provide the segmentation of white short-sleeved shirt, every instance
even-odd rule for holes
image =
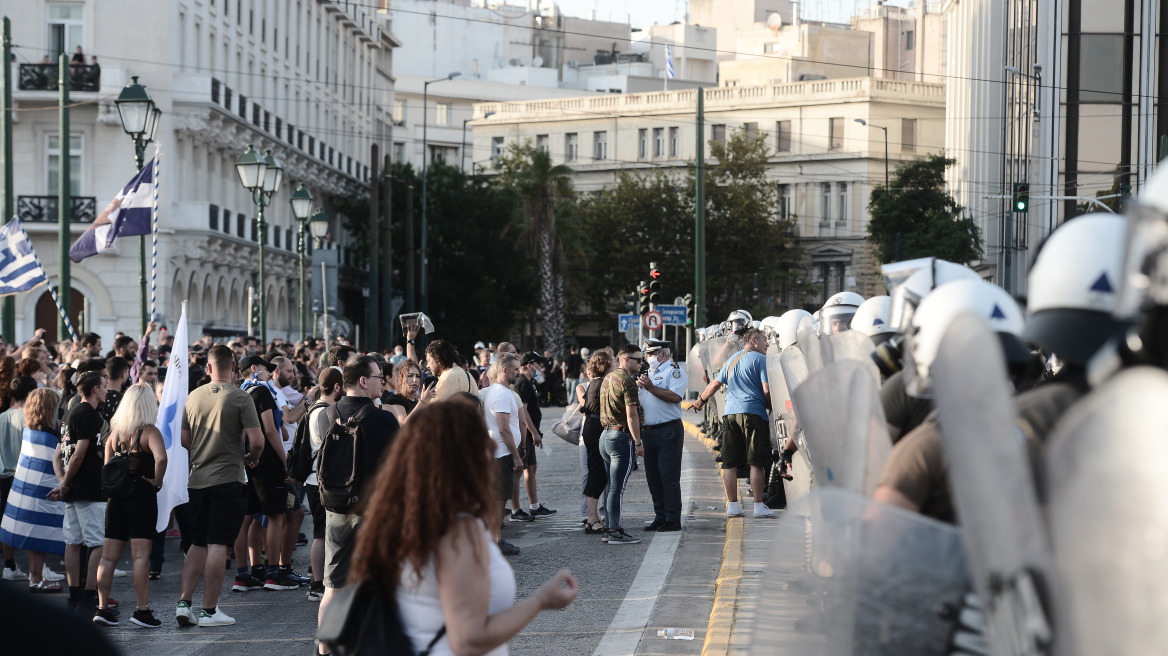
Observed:
[[[644,409],[644,426],[653,426],[682,418],[680,403],[669,403],[657,397],[644,388],[638,388],[638,394],[640,402]],[[665,388],[684,398],[688,387],[688,378],[684,369],[671,359],[659,366],[648,375],[654,386]]]
[[[324,437],[329,429],[329,422],[327,408],[322,407],[311,412],[301,421],[309,421],[309,435],[312,452],[312,472],[305,481],[305,485],[318,485],[316,466],[316,457],[323,442]]]
[[[495,457],[500,458],[506,457],[510,452],[501,438],[495,413],[507,413],[510,417],[509,424],[513,440],[518,446],[521,434],[518,403],[511,389],[499,383],[493,383],[480,393],[483,400],[485,418],[491,438],[496,442]]]

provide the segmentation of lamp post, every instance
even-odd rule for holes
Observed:
[[[308,222],[312,234],[317,240],[317,250],[323,249],[323,241],[328,232],[330,224],[330,219],[319,207]],[[328,311],[327,304],[327,283],[325,262],[322,257],[321,268],[321,316],[327,315]],[[327,319],[326,318],[323,338],[327,350],[328,340]]]
[[[423,152],[422,171],[423,175],[422,186],[421,236],[420,241],[421,265],[419,287],[422,312],[428,312],[428,214],[427,199],[428,177],[428,86],[433,83],[450,80],[460,75],[460,72],[451,72],[446,77],[425,81],[423,85]]]
[[[299,278],[299,305],[300,309],[298,313],[300,339],[303,343],[307,336],[305,328],[306,297],[305,244],[306,222],[311,211],[313,198],[309,190],[299,183],[296,191],[292,194],[290,202],[294,216],[298,224],[297,234],[298,238]]]
[[[889,162],[888,139],[888,131],[886,127],[868,123],[865,119],[858,118],[853,121],[865,126],[880,129],[884,132],[884,158],[885,180],[885,186],[886,194],[889,190]]]
[[[258,231],[259,305],[260,341],[266,345],[266,307],[265,252],[266,228],[264,211],[273,196],[279,189],[282,181],[283,169],[268,150],[265,156],[249,145],[247,150],[236,161],[236,169],[243,187],[251,192],[253,202],[258,208],[257,227]]]
[[[124,87],[115,102],[124,131],[131,137],[135,150],[136,171],[141,171],[144,164],[144,155],[147,145],[154,141],[161,111],[150,97],[143,85],[139,84],[137,76],[132,76],[132,83]],[[145,234],[139,237],[139,258],[140,270],[139,275],[141,319],[141,329],[144,334],[148,320],[147,311],[146,259],[145,250]]]

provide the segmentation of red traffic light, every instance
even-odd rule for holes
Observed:
[[[647,295],[650,293],[650,289],[647,287],[643,287],[640,291],[643,296]]]
[[[659,269],[653,268],[655,269],[651,269],[650,273],[650,277],[654,279],[660,278],[661,274],[661,273]]]

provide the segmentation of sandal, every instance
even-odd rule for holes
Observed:
[[[62,587],[59,583],[47,581],[42,579],[39,583],[33,584],[30,583],[29,590],[34,593],[58,593],[62,591]]]
[[[584,530],[586,534],[601,534],[606,532],[606,528],[602,522],[598,521],[599,522],[585,524],[585,528]]]

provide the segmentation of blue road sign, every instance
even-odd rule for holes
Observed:
[[[655,308],[663,317],[665,325],[675,325],[682,326],[686,325],[687,313],[687,308],[683,305],[656,305]]]
[[[623,332],[639,325],[640,320],[640,316],[636,314],[618,314],[618,331]]]

